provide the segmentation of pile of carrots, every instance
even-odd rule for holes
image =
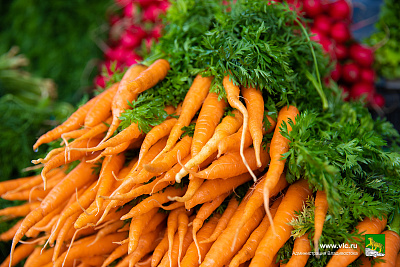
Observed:
[[[280,266],[276,260],[277,252],[290,237],[293,227],[289,224],[311,196],[315,195],[315,224],[314,247],[318,245],[328,207],[324,191],[314,192],[305,179],[289,185],[285,177],[285,161],[281,157],[289,148],[289,141],[280,133],[280,126],[294,122],[299,113],[295,106],[285,106],[280,110],[276,121],[269,117],[269,129],[263,128],[264,108],[263,98],[259,90],[237,86],[226,75],[222,84],[228,96],[225,101],[209,90],[213,78],[199,75],[195,78],[183,102],[177,107],[164,107],[169,117],[145,134],[135,123],[115,134],[120,122],[120,114],[130,106],[126,103],[136,99],[140,93],[153,87],[167,75],[170,66],[167,60],[160,59],[148,66],[137,64],[130,67],[121,80],[84,104],[62,124],[40,137],[33,148],[59,139],[63,146],[50,151],[45,158],[33,161],[43,167],[40,175],[0,183],[1,198],[12,200],[26,200],[25,204],[0,210],[0,216],[25,217],[1,236],[2,240],[13,240],[10,255],[0,266],[13,266],[27,257],[25,266],[246,266]],[[366,218],[356,227],[361,233],[380,234],[386,226],[386,220]],[[361,256],[361,247],[357,249],[340,249],[353,255],[332,257],[328,266],[346,266]],[[308,235],[295,239],[294,252],[310,252],[312,248]],[[385,261],[399,262],[400,239],[397,234],[397,246],[394,250],[386,249]],[[286,266],[305,266],[309,255],[292,255]],[[195,121],[194,134],[185,134],[185,128]],[[261,141],[265,133],[272,133],[272,138],[267,145]],[[74,161],[79,163],[70,171],[66,170]],[[245,196],[240,196],[239,189],[245,188]],[[130,151],[139,151],[132,159]],[[234,108],[229,114],[225,112],[227,107]],[[244,97],[245,106],[238,98]]]

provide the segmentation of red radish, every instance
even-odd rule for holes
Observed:
[[[132,52],[128,53],[127,54],[125,60],[126,65],[129,66],[130,66],[137,63],[137,62],[141,60],[141,56],[140,58],[136,53]]]
[[[310,17],[314,17],[322,13],[322,5],[321,0],[304,0],[303,3],[303,11],[305,11],[306,15]]]
[[[385,101],[386,103],[384,96],[382,94],[376,93],[373,96],[373,98],[372,103],[376,105],[381,108],[385,106]]]
[[[366,82],[373,83],[374,83],[376,79],[376,75],[374,69],[370,68],[366,68],[368,69],[361,69],[360,72],[360,76],[361,80]]]
[[[150,34],[151,37],[158,39],[160,36],[161,38],[162,25],[160,24],[156,25],[155,25],[151,31]]]
[[[334,47],[334,53],[335,55],[337,60],[343,60],[347,58],[348,56],[348,50],[346,46],[344,44],[340,43],[336,43]]]
[[[326,15],[324,14],[320,14],[314,18],[313,28],[314,28],[323,33],[327,35],[329,34],[332,22],[332,19]]]
[[[159,17],[159,15],[163,12],[155,5],[151,5],[146,8],[143,13],[143,20],[145,21],[149,21],[154,23]]]
[[[338,0],[333,2],[329,5],[329,9],[328,9],[330,17],[331,17],[337,20],[349,20],[351,16],[351,8],[349,4],[346,0]]]
[[[350,92],[350,98],[355,99],[360,99],[361,97],[365,97],[365,99],[367,102],[371,102],[373,100],[373,96],[375,93],[375,89],[374,84],[370,83],[362,82],[358,82],[351,87]]]
[[[120,41],[121,45],[127,48],[133,48],[140,44],[141,40],[137,38],[136,37],[134,34],[129,31],[125,31],[121,36],[121,40]]]
[[[105,82],[106,82],[104,77],[101,75],[97,75],[94,80],[95,85],[98,87],[105,88],[105,84],[106,86]]]
[[[342,72],[342,76],[343,80],[349,83],[353,83],[357,82],[360,77],[360,68],[355,63],[351,62],[343,65]]]
[[[123,9],[123,16],[126,17],[131,18],[133,17],[135,12],[134,11],[134,7],[133,3],[128,3],[130,4],[125,5]]]
[[[336,63],[335,68],[331,73],[331,77],[334,81],[338,81],[339,80],[341,76],[342,68],[340,64],[338,63]]]
[[[342,43],[349,40],[351,37],[351,36],[348,24],[342,21],[338,21],[332,25],[330,32],[330,36],[338,43]]]
[[[360,65],[364,67],[368,67],[372,66],[374,59],[373,50],[366,46],[362,45],[358,43],[353,43],[350,47],[349,51],[350,57]]]
[[[132,2],[129,0],[114,0],[114,1],[118,6],[123,7],[124,7],[130,3]]]
[[[164,13],[166,12],[170,5],[171,4],[167,1],[164,1],[160,3],[159,6],[160,10]]]

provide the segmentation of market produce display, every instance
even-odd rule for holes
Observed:
[[[302,19],[287,3],[241,0],[225,3],[208,0],[179,0],[171,3],[166,14],[162,36],[142,62],[130,66],[121,78],[84,104],[63,123],[39,137],[32,149],[40,149],[44,143],[61,144],[32,162],[43,167],[39,175],[0,183],[1,198],[12,200],[26,200],[25,204],[0,211],[5,220],[17,214],[23,218],[12,228],[1,236],[3,240],[12,240],[11,251],[3,266],[13,265],[27,257],[25,266],[340,266],[352,266],[399,261],[400,194],[400,136],[390,123],[382,119],[374,120],[362,101],[344,101],[341,90],[335,81],[323,82],[333,69],[320,44],[311,40],[311,30],[302,23]],[[385,254],[375,258],[367,255],[365,235],[387,233]]]

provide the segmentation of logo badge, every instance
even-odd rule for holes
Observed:
[[[365,237],[365,255],[368,256],[378,257],[386,255],[385,254],[385,235],[383,234],[366,234]]]

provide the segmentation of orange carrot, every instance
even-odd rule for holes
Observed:
[[[218,179],[208,180],[203,183],[193,196],[192,198],[185,202],[186,209],[190,209],[199,204],[201,204],[212,200],[223,193],[230,192],[240,185],[246,182],[251,180],[250,174],[246,173],[227,179]]]
[[[108,88],[98,95],[97,99],[95,103],[92,108],[88,111],[87,115],[86,115],[84,123],[85,127],[93,127],[104,121],[110,116],[111,116],[111,104],[114,97],[117,92],[119,86],[119,82],[117,82],[113,84]]]
[[[178,251],[178,266],[180,266],[180,260],[182,257],[183,242],[186,234],[187,234],[188,231],[189,217],[190,214],[187,212],[180,212],[178,215],[178,226],[177,230],[179,242]],[[172,262],[172,258],[170,256],[170,262]]]
[[[199,240],[199,245],[198,250],[195,243],[196,242],[192,242],[188,248],[184,257],[181,262],[181,267],[191,266],[195,267],[198,266],[202,259],[198,255],[206,255],[211,247],[212,243],[202,243],[202,241],[208,238],[214,230],[221,216],[220,214],[214,214],[209,221],[205,223],[203,227],[201,228],[197,234],[198,242]]]
[[[7,241],[12,240],[14,236],[21,224],[23,220],[24,219],[21,219],[9,229],[6,231],[0,234],[0,241]]]
[[[94,104],[97,99],[98,98],[94,97],[85,104],[79,108],[65,121],[60,125],[44,134],[44,135],[40,136],[33,146],[33,150],[37,150],[40,145],[44,143],[48,143],[57,139],[60,138],[63,133],[78,129],[83,125],[86,115],[89,110]]]
[[[379,259],[383,260],[383,262],[378,262],[374,264],[374,267],[394,266],[399,263],[397,263],[396,257],[399,258],[398,255],[400,248],[400,238],[399,234],[394,231],[390,230],[386,230],[381,233],[385,235],[385,255]]]
[[[337,254],[333,255],[327,265],[327,267],[342,266],[346,266],[356,260],[361,253],[361,247],[357,245],[357,248],[341,248],[337,250]],[[365,218],[355,227],[359,233],[368,234],[377,234],[381,233],[386,226],[387,220],[386,218],[379,219],[377,218],[368,219],[370,218]],[[342,256],[343,253],[346,253],[346,257]]]
[[[32,253],[36,246],[36,244],[20,244],[15,250],[14,258],[12,264],[10,261],[10,254],[0,265],[0,267],[3,267],[14,266],[21,261],[26,258]]]
[[[39,207],[29,213],[25,218],[13,239],[10,255],[11,255],[11,260],[16,245],[21,239],[25,235],[26,231],[48,214],[56,207],[63,203],[66,200],[73,194],[75,190],[80,188],[86,184],[92,181],[97,177],[92,171],[93,164],[90,164],[83,161],[76,167],[55,187],[51,191],[41,203]]]
[[[93,162],[97,161],[98,160],[102,157],[110,156],[112,155],[116,155],[125,152],[125,150],[127,150],[131,144],[133,140],[129,141],[127,141],[120,144],[116,146],[110,147],[105,148],[97,157],[91,160]]]
[[[229,265],[229,267],[240,266],[240,264],[244,263],[251,259],[254,256],[256,248],[267,231],[270,225],[269,221],[267,216],[264,217],[259,225],[253,232],[238,253],[234,256]],[[282,198],[280,198],[275,201],[271,207],[271,214],[274,216],[281,202]]]
[[[170,134],[165,147],[162,152],[163,153],[168,151],[172,148],[183,133],[182,127],[189,125],[197,111],[199,110],[204,100],[207,96],[213,77],[202,77],[199,73],[195,78],[186,95],[182,105],[182,110],[177,122],[173,127]]]
[[[289,261],[286,265],[288,267],[293,267],[300,266],[298,267],[305,266],[307,263],[308,259],[310,255],[308,254],[311,250],[311,246],[310,241],[308,237],[308,233],[307,233],[295,239],[292,256],[291,257]]]
[[[57,231],[57,236],[56,234],[55,239],[56,243],[55,243],[53,255],[52,260],[55,261],[62,252],[63,254],[63,249],[65,249],[65,246],[64,241],[66,240],[70,230],[74,228],[73,227],[75,220],[79,217],[80,213],[78,212],[74,214],[73,214],[65,220],[63,224],[59,227],[59,231]]]
[[[234,230],[240,216],[243,211],[243,206],[238,208],[236,214],[232,217],[230,222],[227,227],[212,245],[209,251],[200,266],[202,267],[213,266],[222,266],[228,264],[230,261],[243,245],[249,237],[253,230],[258,226],[265,214],[265,211],[263,207],[258,208],[252,217],[245,225],[240,231],[240,233],[234,241]]]
[[[33,175],[35,176],[24,177],[8,180],[0,182],[0,195],[6,194],[7,193],[11,191],[13,191],[27,183],[31,182],[32,180],[36,180],[38,184],[42,182],[41,176],[39,175]]]
[[[171,211],[168,216],[167,223],[167,229],[168,249],[168,254],[169,262],[172,263],[172,248],[174,241],[174,236],[176,231],[177,231],[179,223],[178,218],[180,213],[185,212],[185,208],[181,207]]]
[[[202,257],[199,245],[197,239],[196,235],[197,233],[203,225],[204,221],[218,208],[229,194],[229,192],[228,192],[219,196],[210,202],[203,204],[197,213],[197,214],[192,224],[193,230],[192,228],[193,238],[194,241],[198,252],[199,264],[202,263],[199,261],[203,258]]]
[[[323,227],[328,208],[328,204],[325,191],[321,190],[318,190],[316,194],[315,203],[315,210],[314,229],[315,227],[314,236],[314,240],[313,238],[315,252],[317,252],[317,257],[320,257],[318,256],[319,246],[319,240],[322,234]]]
[[[108,127],[112,120],[112,118],[111,116],[102,122],[101,122],[95,126],[89,129],[89,131],[83,134],[79,137],[74,140],[74,142],[81,141],[79,140],[87,139],[91,138],[96,137],[101,134],[103,134],[107,131]]]
[[[165,231],[162,239],[154,249],[151,261],[151,266],[153,267],[157,266],[162,259],[164,255],[168,250],[169,245],[168,232],[169,231]]]
[[[242,114],[243,116],[243,127],[241,140],[240,145],[240,154],[243,162],[245,166],[248,170],[251,175],[252,175],[254,182],[258,179],[257,178],[253,173],[252,170],[248,165],[247,160],[244,154],[244,152],[245,132],[247,131],[249,118],[247,109],[246,108],[239,99],[240,90],[238,86],[234,85],[232,81],[230,79],[229,75],[226,75],[223,80],[223,86],[227,95],[227,100],[231,107],[238,109]]]
[[[192,157],[199,153],[201,149],[205,144],[212,136],[216,127],[219,123],[224,113],[224,110],[227,105],[226,100],[218,100],[218,94],[211,92],[209,92],[202,106],[196,122],[191,149],[191,155]]]
[[[245,149],[242,154],[242,155],[246,157],[247,163],[248,164],[246,167],[241,158],[240,152],[233,152],[225,154],[213,162],[210,166],[203,170],[195,174],[195,176],[200,178],[207,179],[215,179],[220,178],[225,179],[240,175],[247,172],[249,167],[253,171],[258,170],[255,153],[255,149],[250,147]],[[266,149],[262,149],[260,159],[265,167],[269,161],[269,156]]]
[[[269,199],[270,191],[275,187],[278,182],[280,177],[283,172],[285,165],[286,160],[282,159],[282,155],[289,151],[289,140],[280,133],[280,128],[283,122],[287,123],[287,128],[290,133],[291,127],[289,121],[295,123],[295,119],[299,112],[297,108],[293,106],[288,107],[284,107],[278,112],[277,126],[275,129],[270,145],[270,156],[271,160],[266,176],[264,184],[263,192],[264,198],[264,202],[267,212],[268,217],[270,218],[271,228],[274,229],[274,225],[268,209],[269,205]]]
[[[128,213],[121,217],[122,221],[123,220],[138,216],[147,212],[153,208],[158,207],[158,204],[164,204],[168,202],[169,201],[168,197],[171,196],[182,196],[186,190],[188,188],[184,187],[182,188],[168,187],[162,192],[157,193],[143,200],[131,209]]]
[[[263,126],[264,106],[264,102],[263,97],[261,91],[255,88],[249,87],[242,87],[242,94],[244,98],[248,112],[249,120],[249,126],[248,128],[250,132],[253,142],[253,148],[254,146],[257,162],[257,166],[260,167],[262,166],[260,155],[261,146],[263,135]]]
[[[120,258],[128,254],[128,243],[124,243],[118,247],[113,251],[111,253],[105,260],[102,264],[101,266],[104,267],[110,266],[111,263]]]
[[[213,135],[202,148],[201,151],[188,161],[175,177],[176,182],[180,183],[181,179],[188,174],[188,170],[189,170],[205,161],[208,158],[215,152],[217,151],[218,143],[225,137],[237,131],[242,123],[243,117],[239,111],[235,110],[232,113],[233,117],[229,115],[223,118],[220,124],[216,127]]]
[[[11,219],[19,217],[23,217],[27,215],[33,210],[40,206],[40,202],[29,202],[16,206],[7,207],[0,210],[0,214],[1,218],[2,221]]]
[[[222,140],[221,141],[218,145],[218,153],[217,157],[219,157],[224,154],[228,152],[239,152],[240,150],[241,141],[243,133],[242,134],[243,129],[242,125],[237,132],[233,134],[228,136]],[[244,148],[248,148],[252,143],[253,141],[251,137],[249,129],[247,128],[244,134],[244,145],[243,143]]]
[[[39,247],[37,247],[28,257],[25,263],[25,266],[34,267],[42,267],[46,265],[47,264],[51,263],[52,256],[54,249],[55,248],[51,248],[41,251],[43,250]]]
[[[147,68],[142,65],[135,65],[129,69],[127,71],[120,82],[117,92],[112,102],[112,112],[113,120],[107,133],[104,140],[107,140],[114,132],[118,128],[120,120],[118,119],[124,110],[129,108],[129,103],[136,99],[139,94],[144,91],[153,87],[166,76],[170,66],[167,60],[161,59],[157,60]]]
[[[206,239],[198,242],[200,243],[198,244],[205,243],[210,243],[215,241],[219,236],[226,228],[230,220],[236,211],[239,205],[239,201],[235,198],[237,197],[232,197],[229,202],[224,212],[218,222],[214,230],[210,236]]]
[[[278,251],[290,237],[293,226],[288,224],[294,217],[296,212],[302,209],[303,204],[312,192],[307,181],[303,179],[290,185],[274,217],[273,221],[275,228],[270,227],[260,243],[251,262],[250,266],[269,266],[272,262],[274,257]]]
[[[131,254],[137,247],[139,243],[139,239],[146,226],[147,223],[152,220],[153,216],[154,217],[158,210],[158,208],[154,208],[145,213],[140,214],[139,216],[135,217],[131,220],[129,232],[129,239],[128,254]]]

